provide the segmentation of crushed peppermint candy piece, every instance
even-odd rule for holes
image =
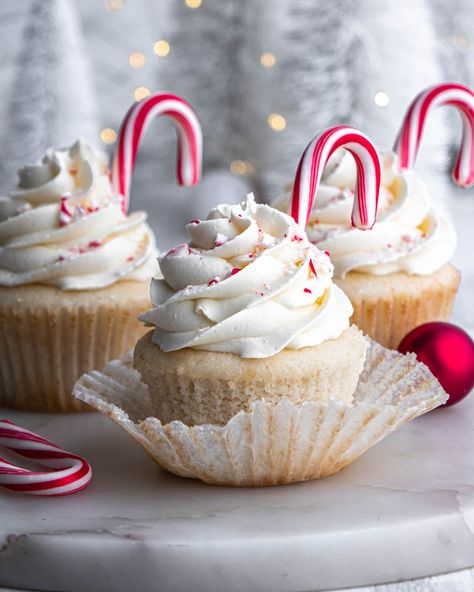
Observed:
[[[208,286],[211,286],[219,282],[218,275],[217,277],[212,279],[208,282]]]
[[[304,288],[303,292],[304,291],[306,293],[312,294],[312,290],[308,288]]]
[[[75,197],[70,194],[61,196],[59,216],[59,223],[61,227],[65,226],[72,222],[75,222],[82,218],[99,210],[100,206],[88,198],[81,198]]]

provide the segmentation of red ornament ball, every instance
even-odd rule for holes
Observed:
[[[416,354],[418,361],[423,362],[431,371],[449,396],[445,406],[453,405],[466,397],[474,386],[474,342],[464,330],[449,323],[441,322],[432,322],[418,326],[403,338],[398,347],[398,351],[402,353],[412,352]]]

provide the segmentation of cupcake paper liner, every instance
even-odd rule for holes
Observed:
[[[350,320],[369,336],[384,346],[390,348],[397,348],[404,336],[417,326],[431,321],[449,321],[460,280],[460,273],[450,265],[445,265],[439,273],[432,276],[407,276],[407,281],[412,283],[408,291],[405,286],[396,285],[402,273],[391,276],[370,276],[366,274],[349,274],[345,279],[335,279],[336,283],[343,289],[353,305],[354,312]],[[394,282],[391,290],[378,291],[377,283],[384,280]],[[442,278],[438,277],[442,272]]]
[[[140,381],[140,375],[132,366],[131,355],[109,363],[102,372],[93,371],[83,375],[75,385],[74,396],[108,416],[136,439],[163,469],[180,476],[199,479],[209,484],[239,486],[266,486],[292,483],[320,478],[338,472],[391,432],[412,419],[444,403],[448,396],[424,364],[417,362],[413,354],[404,355],[386,349],[371,340],[365,365],[355,392],[353,405],[348,405],[334,399],[323,403],[307,402],[297,406],[285,399],[273,406],[263,399],[253,403],[249,411],[238,413],[223,426],[207,424],[190,427],[177,420],[164,425],[155,417],[147,386]]]
[[[19,409],[35,411],[90,411],[90,407],[71,396],[75,381],[85,372],[94,368],[101,368],[111,359],[123,355],[146,330],[136,317],[144,308],[146,301],[143,297],[144,302],[138,303],[131,300],[113,301],[93,307],[44,305],[18,310],[0,307],[0,405]]]

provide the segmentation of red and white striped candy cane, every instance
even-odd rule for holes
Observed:
[[[462,117],[463,127],[461,145],[453,172],[453,179],[460,187],[468,187],[474,183],[474,93],[468,88],[460,84],[446,83],[430,87],[418,94],[411,104],[407,111],[394,145],[394,151],[398,154],[401,168],[410,168],[414,166],[420,145],[425,124],[428,115],[432,108],[444,105],[451,105],[458,109]]]
[[[112,164],[111,179],[115,193],[122,197],[123,209],[126,213],[129,205],[129,197],[132,174],[140,142],[149,124],[153,117],[162,115],[171,117],[176,126],[178,135],[177,168],[177,180],[179,184],[188,186],[197,184],[200,180],[202,163],[202,130],[198,119],[193,109],[185,100],[174,94],[162,92],[157,92],[131,106],[122,123]]]
[[[381,175],[381,167],[378,152],[369,138],[359,130],[346,126],[334,126],[315,136],[305,149],[299,163],[293,189],[291,209],[291,214],[302,227],[306,227],[324,168],[330,157],[338,148],[342,147],[349,151],[355,159],[357,167],[357,183],[352,214],[352,225],[362,229],[371,229],[375,222],[377,209]]]
[[[49,471],[39,472],[33,471],[19,467],[0,457],[0,486],[13,491],[37,495],[56,496],[71,494],[81,490],[89,484],[92,474],[91,468],[88,462],[79,456],[65,451],[58,446],[43,438],[7,420],[0,420],[0,445],[24,457],[32,460],[50,469]]]

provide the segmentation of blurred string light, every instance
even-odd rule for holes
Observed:
[[[273,67],[276,63],[276,55],[271,52],[263,52],[260,57],[260,61],[261,65],[267,68],[269,68]]]
[[[124,0],[106,0],[106,9],[112,12],[118,12],[122,10],[124,6]]]
[[[105,128],[101,130],[100,135],[100,139],[106,144],[112,144],[116,141],[117,135],[114,129],[110,128]]]
[[[284,130],[286,126],[286,119],[281,115],[277,113],[272,113],[268,116],[267,120],[268,124],[272,130],[279,132]]]
[[[160,57],[167,57],[170,52],[170,47],[169,43],[165,40],[162,39],[155,42],[153,48],[155,54]]]
[[[129,55],[128,61],[130,66],[134,68],[142,68],[145,64],[145,57],[143,53],[139,52],[134,52]]]
[[[469,47],[470,43],[469,37],[465,34],[461,33],[456,35],[454,40],[456,45],[461,49],[465,49]]]
[[[384,91],[377,91],[374,97],[374,101],[376,105],[380,107],[385,107],[389,105],[390,99],[389,95]]]
[[[255,170],[253,165],[249,162],[244,160],[235,160],[230,163],[230,168],[231,172],[235,175],[243,176],[252,174]]]
[[[200,7],[202,3],[202,0],[185,0],[185,3],[187,7],[192,9],[196,9]]]
[[[151,94],[151,93],[150,89],[146,86],[138,86],[134,91],[134,97],[137,102],[141,101],[143,99]]]

